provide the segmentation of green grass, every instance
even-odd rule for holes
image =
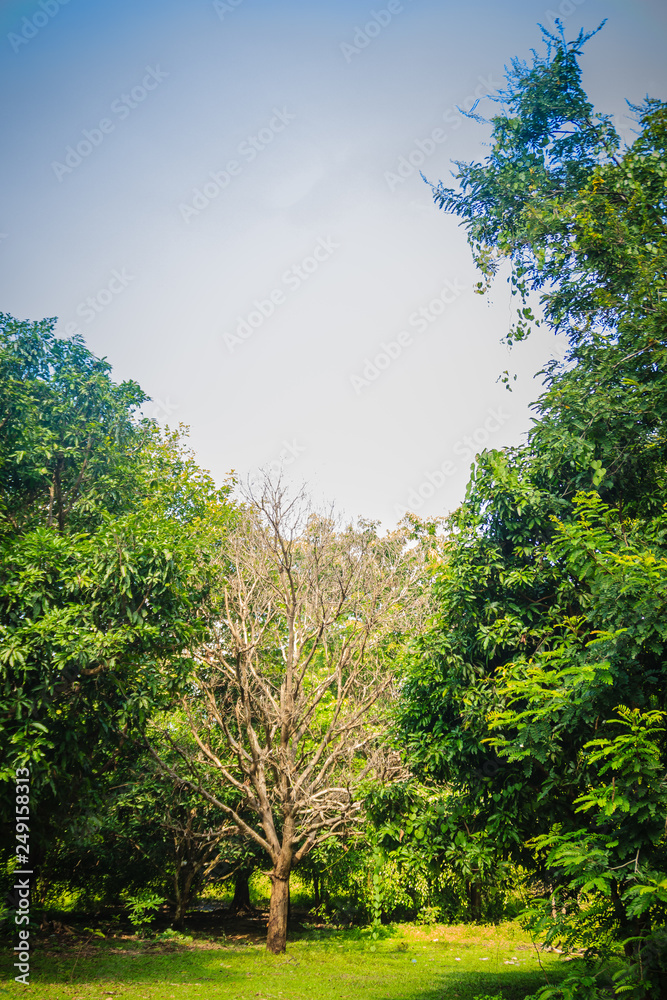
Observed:
[[[545,972],[553,982],[572,969],[552,954],[537,954],[527,937],[515,923],[496,926],[448,926],[418,927],[404,924],[388,931],[382,940],[373,943],[367,931],[318,929],[302,932],[289,941],[287,955],[271,956],[255,936],[246,935],[246,940],[222,941],[200,936],[189,946],[168,947],[125,938],[83,943],[59,943],[58,937],[36,942],[29,987],[13,982],[12,961],[8,948],[2,951],[0,996],[29,996],[38,1000],[89,1000],[95,998],[134,1000],[235,1000],[255,998],[270,1000],[439,1000],[474,1000],[475,996],[501,994],[505,1000],[521,1000],[545,983]]]

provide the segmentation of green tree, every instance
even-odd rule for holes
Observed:
[[[135,382],[113,383],[108,362],[95,357],[80,339],[61,340],[54,334],[54,321],[19,322],[3,314],[0,320],[0,719],[3,778],[13,780],[16,767],[31,768],[32,846],[39,856],[50,833],[96,783],[94,760],[100,746],[112,753],[120,732],[142,725],[150,711],[181,680],[189,662],[186,653],[206,632],[200,601],[209,586],[208,561],[215,531],[221,530],[230,509],[225,496],[196,465],[176,434],[162,435],[154,423],[138,419],[137,410],[147,397]]]
[[[405,690],[402,721],[419,772],[450,783],[478,828],[490,832],[505,854],[527,864],[565,905],[569,925],[563,931],[560,908],[550,899],[541,918],[550,935],[598,949],[622,939],[630,959],[638,959],[663,920],[665,747],[659,721],[665,709],[665,449],[667,312],[665,204],[667,106],[651,98],[635,109],[639,134],[630,148],[621,150],[609,117],[595,113],[581,86],[579,58],[589,36],[583,32],[572,42],[545,32],[546,53],[527,65],[515,59],[507,73],[507,88],[496,96],[503,110],[491,120],[491,151],[483,163],[457,163],[458,190],[433,185],[436,204],[461,217],[483,277],[478,289],[484,293],[504,262],[518,307],[508,342],[524,339],[539,320],[568,335],[570,347],[564,363],[546,366],[545,391],[535,406],[537,420],[524,447],[479,455],[463,506],[453,517],[449,552],[432,585],[437,608],[431,629],[418,646]]]
[[[223,812],[188,787],[157,771],[154,759],[140,739],[126,739],[111,756],[102,747],[96,773],[98,795],[88,810],[74,810],[62,820],[51,841],[36,886],[35,901],[46,908],[64,891],[79,895],[78,908],[97,909],[100,904],[117,906],[132,898],[141,899],[144,894],[164,900],[172,907],[174,928],[183,929],[188,910],[203,887],[235,880],[238,885],[247,884],[248,875],[258,867],[258,859]],[[165,714],[175,743],[171,759],[174,764],[193,742],[188,725],[177,711],[169,710]],[[216,794],[231,807],[237,803],[238,796],[221,786]]]
[[[653,316],[656,332],[662,331],[659,318],[665,306],[654,276],[664,268],[664,179],[665,103],[651,98],[634,108],[640,133],[633,145],[623,152],[609,115],[597,114],[582,88],[579,61],[584,46],[594,33],[581,33],[571,42],[543,30],[546,55],[535,54],[531,66],[515,59],[506,73],[507,87],[492,98],[503,110],[491,119],[491,151],[483,163],[456,162],[459,190],[432,185],[436,205],[461,217],[476,261],[484,277],[482,289],[493,279],[502,260],[510,262],[512,291],[519,294],[523,306],[510,333],[510,341],[526,337],[534,318],[525,296],[538,290],[545,319],[556,332],[565,330],[575,343],[590,337],[595,330],[617,335],[625,327]]]
[[[552,494],[569,496],[576,489],[600,488],[602,496],[631,506],[635,500],[655,511],[661,506],[665,483],[667,394],[665,345],[667,248],[665,233],[667,162],[667,104],[652,98],[634,108],[638,134],[632,145],[623,151],[608,116],[595,113],[582,88],[578,58],[591,35],[583,32],[572,42],[545,32],[546,55],[536,55],[530,66],[515,59],[507,73],[507,87],[493,99],[502,105],[502,113],[491,119],[491,152],[483,163],[457,163],[458,190],[432,184],[436,205],[461,217],[475,259],[484,276],[478,290],[484,292],[503,263],[509,267],[512,295],[517,297],[517,313],[507,337],[509,343],[525,338],[536,323],[533,296],[537,294],[545,322],[556,332],[566,332],[571,346],[565,364],[550,363],[546,372],[548,390],[535,407],[540,419],[531,437],[534,458],[541,467],[541,485]]]

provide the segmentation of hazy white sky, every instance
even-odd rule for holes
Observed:
[[[63,337],[79,330],[95,353],[109,357],[117,379],[135,378],[154,399],[146,411],[171,424],[186,422],[200,462],[221,480],[231,468],[242,474],[272,463],[349,512],[393,523],[405,506],[425,514],[444,514],[460,501],[475,450],[519,442],[531,419],[528,405],[540,391],[533,376],[557,345],[546,331],[511,353],[499,344],[511,317],[508,287],[499,281],[490,302],[471,293],[476,278],[462,229],[434,208],[419,169],[431,180],[447,179],[451,160],[483,157],[486,131],[456,111],[502,84],[504,63],[541,45],[538,25],[561,15],[568,37],[609,20],[584,51],[584,82],[598,109],[614,114],[625,138],[631,138],[625,98],[665,97],[667,7],[654,0],[517,0],[510,4],[396,0],[324,2],[253,0],[40,0],[4,3],[0,9],[0,43],[3,92],[4,194],[0,224],[1,309],[24,319],[58,315]],[[507,367],[520,374],[512,395],[495,381]]]

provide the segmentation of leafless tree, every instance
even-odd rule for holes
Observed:
[[[403,642],[418,622],[423,609],[422,560],[419,546],[409,543],[406,531],[398,530],[381,538],[371,522],[341,523],[332,514],[315,511],[303,492],[294,495],[265,476],[258,487],[247,489],[237,525],[228,534],[221,557],[221,592],[211,641],[201,653],[193,693],[182,701],[199,753],[182,762],[191,786],[230,817],[240,832],[262,847],[272,862],[267,948],[276,954],[285,950],[290,870],[317,844],[347,831],[360,814],[358,792],[364,781],[387,768],[383,740],[386,699]],[[211,789],[221,778],[235,797],[235,804],[224,803]],[[177,771],[162,763],[177,778]]]

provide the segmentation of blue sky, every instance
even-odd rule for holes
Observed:
[[[504,64],[540,45],[539,27],[560,12],[568,35],[609,22],[584,50],[584,82],[598,109],[614,114],[622,135],[632,138],[624,98],[665,97],[667,10],[655,0],[577,0],[455,4],[418,0],[271,3],[266,0],[119,0],[4,2],[0,10],[0,71],[3,87],[4,175],[0,246],[2,309],[24,319],[57,316],[63,336],[80,331],[93,351],[110,359],[117,378],[135,378],[154,399],[145,410],[164,423],[187,423],[199,460],[221,480],[231,468],[241,475],[271,464],[346,510],[392,524],[405,506],[427,515],[447,513],[463,496],[471,457],[479,447],[518,443],[530,423],[529,404],[540,391],[533,375],[558,346],[546,330],[509,354],[499,341],[507,329],[510,306],[507,285],[499,281],[489,302],[471,293],[475,276],[462,230],[433,207],[419,168],[431,179],[447,178],[451,160],[483,157],[486,132],[455,110],[501,85]],[[495,381],[507,366],[520,374],[512,395]]]

